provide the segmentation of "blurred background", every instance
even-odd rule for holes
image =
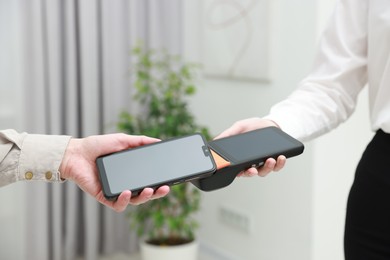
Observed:
[[[199,122],[209,128],[214,137],[239,119],[267,115],[270,106],[288,95],[310,69],[320,35],[336,1],[322,0],[245,0],[241,1],[119,0],[115,1],[101,0],[68,1],[50,0],[0,0],[0,129],[12,128],[32,133],[65,134],[80,137],[95,134],[115,132],[119,113],[125,109],[132,109],[131,97],[130,60],[131,49],[141,40],[150,48],[165,48],[171,53],[182,55],[187,60],[202,64],[202,75],[198,82],[196,95],[190,100],[190,107]],[[289,160],[284,170],[264,178],[238,179],[228,187],[214,192],[202,193],[202,207],[197,217],[201,225],[197,235],[200,242],[201,255],[204,259],[343,260],[343,234],[346,198],[353,178],[354,168],[371,134],[369,130],[366,93],[362,92],[357,110],[350,120],[331,133],[306,144],[304,155]],[[0,259],[98,259],[103,256],[107,259],[119,253],[127,255],[137,252],[136,235],[130,231],[125,213],[118,214],[106,209],[84,194],[72,183],[61,184],[27,183],[21,182],[0,188]],[[244,227],[221,221],[221,213],[225,210],[238,214],[247,221]]]

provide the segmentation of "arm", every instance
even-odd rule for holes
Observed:
[[[266,118],[275,121],[286,132],[298,139],[303,141],[312,139],[326,133],[335,128],[341,123],[347,120],[355,109],[358,95],[367,82],[367,53],[368,21],[368,0],[339,0],[337,4],[335,10],[322,35],[318,52],[315,58],[312,70],[300,83],[297,89],[288,98],[272,107],[270,113]]]
[[[143,136],[134,136],[119,134],[92,136],[86,138],[76,139],[67,136],[45,135],[35,135],[24,133],[18,133],[13,130],[0,131],[0,187],[21,180],[31,181],[36,180],[54,182],[61,182],[68,179],[75,182],[81,189],[95,198],[103,204],[119,212],[124,210],[128,204],[140,204],[152,199],[158,198],[166,195],[169,191],[169,187],[164,186],[154,191],[149,188],[145,189],[138,197],[131,198],[131,191],[124,191],[115,202],[106,200],[102,194],[101,188],[97,173],[95,161],[98,156],[158,141],[158,139],[151,138]]]
[[[329,22],[327,27],[322,36],[320,47],[311,72],[299,85],[297,89],[287,98],[272,107],[270,113],[262,118],[251,118],[238,121],[216,138],[232,135],[272,125],[277,126],[292,136],[302,141],[309,140],[327,132],[336,127],[347,119],[355,109],[357,97],[367,81],[367,1],[359,0],[340,0],[337,5],[334,13]],[[269,158],[263,168],[258,168],[258,174],[262,176],[267,174],[273,170],[279,170],[283,168],[284,162],[278,158],[277,162]],[[256,174],[256,169],[251,169],[244,174],[251,175]]]
[[[333,129],[349,118],[355,108],[358,95],[367,82],[367,23],[368,1],[358,0],[340,0],[337,4],[335,10],[322,35],[318,52],[311,71],[299,84],[298,88],[285,99],[272,107],[269,114],[263,118],[273,121],[285,132],[302,141],[310,140]],[[234,127],[234,131],[228,130],[229,134],[236,134],[249,129],[254,129],[263,127],[264,122],[259,120],[247,120]],[[251,124],[243,127],[243,123]]]
[[[0,131],[0,187],[20,180],[40,180],[54,182],[61,182],[61,179],[58,170],[65,150],[71,137],[69,136],[32,135],[25,133],[19,133],[14,130],[6,130]]]

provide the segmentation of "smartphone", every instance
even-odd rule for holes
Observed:
[[[276,158],[280,155],[284,155],[288,158],[301,154],[305,148],[302,143],[276,127],[267,127],[264,128],[224,138],[214,140],[209,143],[209,148],[215,158],[217,156],[221,158],[215,159],[217,163],[217,170],[212,176],[193,181],[193,184],[202,190],[209,191],[221,188],[226,186],[233,182],[236,176],[242,171],[251,167],[258,167],[263,165],[266,159],[271,158]]]
[[[303,152],[303,144],[290,136],[277,127],[269,127],[252,131],[241,134],[219,139],[210,142],[209,146],[212,150],[220,155],[232,164],[247,164],[247,167],[260,166],[264,163],[267,158],[273,157],[275,158],[280,155],[284,155],[289,157]]]
[[[174,185],[199,178],[209,176],[216,170],[216,166],[205,140],[200,133],[191,135],[167,140],[123,151],[99,157],[96,161],[103,192],[106,198],[111,200],[116,199],[119,194],[124,190],[128,190],[132,191],[132,196],[137,196],[145,187],[157,188],[163,185]]]

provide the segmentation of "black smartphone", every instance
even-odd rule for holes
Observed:
[[[275,158],[280,155],[284,155],[288,157],[301,153],[303,150],[303,144],[290,136],[277,127],[269,127],[260,129],[228,137],[215,140],[209,142],[209,147],[232,164],[247,164],[247,167],[256,166],[261,166],[267,158],[273,157]]]
[[[216,166],[205,140],[201,133],[167,140],[99,157],[96,161],[103,192],[106,198],[111,200],[116,199],[119,194],[124,190],[128,190],[132,191],[132,196],[135,196],[146,187],[157,188],[163,185],[174,185],[199,178],[208,176],[215,172]]]
[[[224,138],[214,140],[209,143],[209,147],[216,162],[217,170],[212,176],[193,181],[193,184],[202,190],[209,191],[221,188],[226,186],[233,182],[237,174],[250,167],[258,167],[264,164],[265,160],[269,158],[276,158],[280,155],[286,156],[287,158],[301,154],[305,148],[302,143],[276,127],[267,127],[244,133]]]

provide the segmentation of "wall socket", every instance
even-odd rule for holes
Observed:
[[[252,221],[250,215],[242,211],[237,209],[233,209],[232,207],[225,206],[221,206],[219,209],[219,218],[221,221],[221,223],[246,233],[250,233],[252,229]]]

